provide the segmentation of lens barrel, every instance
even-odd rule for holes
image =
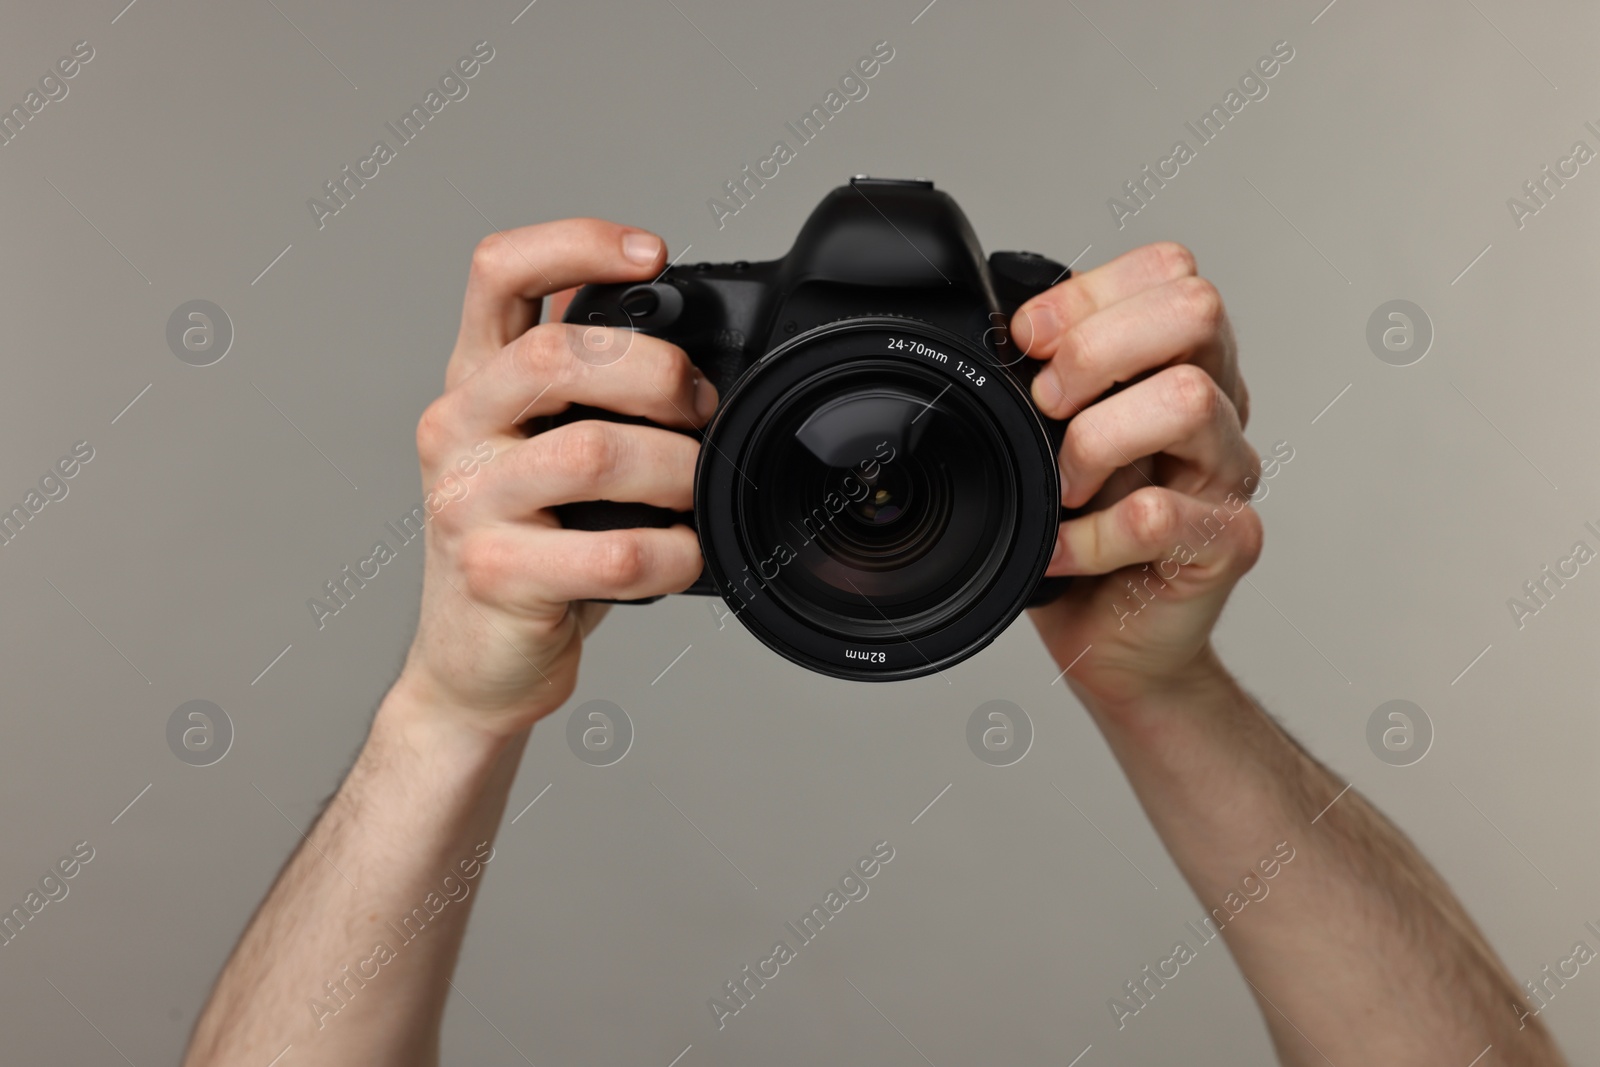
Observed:
[[[1018,616],[1043,574],[1055,541],[1059,512],[1059,480],[1050,438],[1023,387],[981,347],[920,320],[871,317],[837,321],[799,335],[765,356],[739,380],[708,429],[696,476],[696,520],[710,576],[739,619],[765,644],[798,664],[837,677],[870,681],[910,678],[945,669],[983,648]]]

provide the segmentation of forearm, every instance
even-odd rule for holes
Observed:
[[[579,285],[644,281],[659,275],[667,259],[664,241],[646,231],[592,219],[572,219],[491,235],[473,253],[461,325],[445,376],[446,388],[416,423],[426,542],[422,603],[403,678],[385,699],[357,763],[250,923],[196,1028],[187,1063],[263,1066],[294,1045],[288,1064],[429,1064],[436,1061],[439,1024],[453,968],[487,853],[530,728],[572,695],[583,641],[603,612],[599,603],[656,597],[686,588],[704,568],[690,528],[578,531],[564,528],[553,508],[574,499],[689,507],[699,441],[679,431],[705,425],[717,405],[716,389],[681,349],[660,338],[594,327],[578,342],[558,312]],[[602,408],[630,418],[559,425],[529,437],[524,427],[575,405]],[[539,323],[545,298],[570,287],[549,321]],[[610,367],[626,351],[626,368]]]
[[[1249,981],[1285,1064],[1470,1062],[1492,1043],[1499,1061],[1544,1065],[1564,1062],[1537,1020],[1519,1021],[1513,1006],[1522,1002],[1515,985],[1457,900],[1412,844],[1355,791],[1308,756],[1245,695],[1208,652],[1187,685],[1116,707],[1081,692],[1164,842]]]
[[[296,1064],[428,1064],[436,1061],[440,1017],[470,908],[474,902],[527,732],[504,739],[451,723],[427,705],[433,698],[408,691],[402,682],[386,697],[356,763],[325,811],[281,873],[226,966],[194,1033],[186,1064],[266,1064],[292,1043]]]

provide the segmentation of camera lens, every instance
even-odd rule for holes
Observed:
[[[1056,447],[1020,381],[966,337],[909,317],[865,316],[833,320],[789,339],[751,366],[726,395],[706,433],[696,473],[695,519],[709,579],[740,623],[765,644],[803,667],[837,677],[876,681],[917,677],[944,669],[983,648],[1015,620],[1040,585],[1055,541],[1060,513]]]
[[[912,480],[903,467],[880,468],[869,474],[864,473],[861,479],[870,490],[858,501],[850,501],[844,512],[855,521],[871,527],[883,527],[904,516],[913,498]]]
[[[741,486],[739,506],[749,557],[769,562],[763,575],[771,591],[790,611],[814,625],[859,639],[912,638],[956,618],[986,589],[1002,562],[1015,518],[1016,494],[1007,452],[989,416],[940,374],[904,364],[891,370],[860,364],[817,376],[786,396],[751,440],[751,484]]]

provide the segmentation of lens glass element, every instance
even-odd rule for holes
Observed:
[[[960,386],[927,368],[901,362],[864,361],[823,373],[790,390],[751,436],[737,510],[748,556],[763,583],[789,610],[811,624],[859,639],[913,639],[954,619],[986,590],[1009,551],[1017,519],[1016,474],[993,418]]]

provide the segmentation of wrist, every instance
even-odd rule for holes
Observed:
[[[1082,680],[1069,677],[1069,684],[1084,706],[1101,725],[1124,728],[1159,727],[1174,715],[1203,716],[1209,710],[1238,706],[1242,692],[1208,641],[1190,661],[1177,670],[1158,676],[1136,672]]]
[[[390,694],[413,716],[442,718],[470,733],[475,732],[498,738],[512,738],[526,733],[534,723],[559,708],[571,694],[576,673],[576,655],[544,662],[542,668],[535,666],[525,653],[519,662],[537,672],[538,678],[522,679],[520,667],[507,672],[503,662],[451,655],[451,650],[427,647],[431,642],[419,631]]]
[[[1113,715],[1133,715],[1145,710],[1182,703],[1190,703],[1197,697],[1213,696],[1220,691],[1236,689],[1237,685],[1207,640],[1187,662],[1176,668],[1159,674],[1134,668],[1101,673],[1082,672],[1082,677],[1067,676],[1074,690],[1091,711]]]
[[[511,745],[527,732],[527,728],[507,731],[487,722],[472,709],[456,706],[446,693],[408,666],[380,704],[372,725],[372,739],[429,762],[440,761],[464,769],[492,766]]]

